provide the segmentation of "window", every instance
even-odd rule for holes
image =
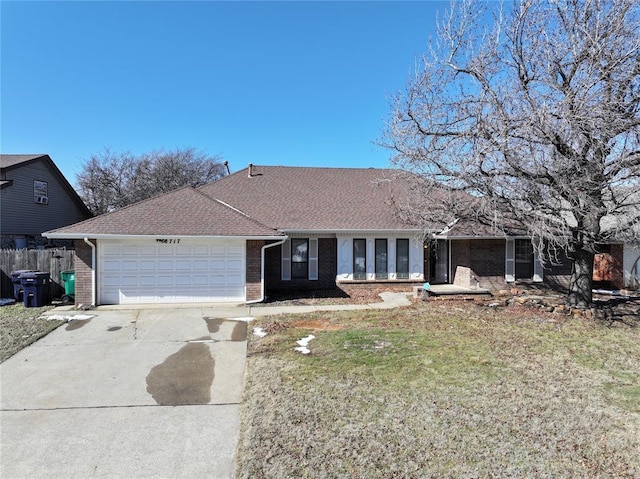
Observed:
[[[515,239],[515,279],[530,279],[533,277],[534,269],[534,255],[532,242],[527,239]]]
[[[397,279],[409,279],[409,239],[396,239],[396,275]]]
[[[34,180],[33,184],[34,188],[34,203],[45,205],[49,204],[48,203],[48,182],[42,181]]]
[[[387,239],[375,239],[375,279],[388,279],[387,254]]]
[[[360,280],[366,279],[366,239],[353,239],[353,279]]]
[[[308,245],[309,247],[308,239],[291,239],[291,275],[292,279],[308,279]]]
[[[282,245],[281,254],[281,279],[284,281],[289,281],[293,279],[318,280],[319,274],[319,263],[318,258],[319,242],[318,238],[294,238],[286,240]]]

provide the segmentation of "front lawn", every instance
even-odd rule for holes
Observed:
[[[41,319],[42,313],[52,308],[50,306],[44,307],[26,308],[20,303],[11,305],[3,306],[0,307],[0,362],[4,361],[25,347],[41,338],[62,324],[61,321]]]
[[[430,302],[395,311],[353,311],[267,318],[251,324],[269,332],[263,339],[254,336],[250,339],[236,475],[240,478],[294,477],[301,478],[535,478],[585,477],[589,478],[640,477],[640,328],[620,322],[607,323],[544,312],[522,306],[505,307],[461,302]],[[311,334],[317,337],[309,342],[309,356],[293,351],[297,340]]]

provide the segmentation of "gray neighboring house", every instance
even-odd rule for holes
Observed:
[[[14,248],[19,249],[29,247],[56,246],[56,243],[41,236],[41,233],[85,220],[92,216],[85,204],[48,155],[44,154],[28,155],[1,154],[0,159],[0,231],[2,248]]]

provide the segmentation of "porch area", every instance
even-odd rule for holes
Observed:
[[[433,296],[474,295],[493,295],[489,289],[479,288],[469,288],[451,284],[437,284],[435,285],[430,285],[429,294]],[[423,285],[413,285],[413,296],[417,298],[422,296]]]

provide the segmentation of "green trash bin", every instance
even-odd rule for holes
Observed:
[[[61,271],[61,278],[64,283],[65,294],[63,295],[62,300],[63,304],[70,304],[74,303],[75,299],[75,270],[71,270],[67,271]]]

